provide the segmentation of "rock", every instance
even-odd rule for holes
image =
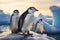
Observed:
[[[20,34],[10,34],[3,36],[5,37],[0,37],[0,40],[56,40],[53,38],[49,37],[45,34],[40,35],[42,34],[36,34],[38,33],[30,32],[33,33],[33,37],[29,36],[25,36]]]

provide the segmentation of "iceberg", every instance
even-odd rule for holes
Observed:
[[[45,32],[50,33],[60,33],[60,7],[56,6],[51,6],[50,9],[53,15],[53,20],[52,25],[51,25],[45,21],[43,21],[43,27],[45,28]]]
[[[9,14],[5,14],[2,9],[1,11],[0,9],[0,26],[3,25],[9,25],[10,23],[10,15]]]
[[[46,18],[45,21],[51,25],[52,25],[53,19],[54,18]]]
[[[51,25],[52,25],[53,20],[53,16],[47,16],[49,15],[45,16],[46,17],[45,21]]]
[[[60,33],[60,28],[53,26],[55,25],[50,25],[50,24],[44,21],[43,22],[43,26],[45,30],[45,33]]]
[[[43,19],[43,26],[45,30],[45,33],[60,33],[60,7],[56,6],[51,6],[50,9],[53,15],[54,16],[45,16],[40,13],[38,17],[36,18],[40,18]],[[34,20],[36,21],[38,20]],[[35,23],[36,23],[37,22],[35,22]]]
[[[56,6],[51,6],[50,9],[53,15],[53,24],[55,27],[59,27],[60,29],[60,7]]]
[[[42,19],[50,24],[52,24],[53,18],[52,16],[47,16],[49,15],[45,16],[41,13],[40,13],[38,17],[38,18]]]
[[[46,18],[44,15],[43,16],[41,12],[38,17],[39,18],[45,20]]]

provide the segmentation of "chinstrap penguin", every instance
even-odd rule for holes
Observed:
[[[18,25],[19,15],[19,11],[18,10],[14,10],[12,16],[11,14],[10,23],[10,29],[12,33],[17,33]]]
[[[34,12],[37,11],[38,11],[35,7],[31,7],[29,8],[20,16],[18,24],[18,31],[24,33],[31,34],[29,32],[32,27],[31,25],[33,24],[34,16]]]

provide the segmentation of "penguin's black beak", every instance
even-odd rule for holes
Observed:
[[[39,10],[35,8],[36,12],[37,11]]]
[[[34,7],[30,7],[29,9],[37,11],[39,10]]]
[[[38,11],[37,8],[36,11]]]

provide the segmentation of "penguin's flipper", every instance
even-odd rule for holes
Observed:
[[[23,25],[23,20],[21,18],[18,23],[18,31],[21,32],[23,31],[21,29]]]
[[[10,18],[10,28],[12,24],[12,19],[13,13]]]
[[[12,24],[13,26],[12,21],[12,19],[13,13],[10,18],[10,29],[13,34],[13,31],[11,30],[12,28]]]
[[[10,22],[10,30],[12,27],[12,17],[11,15]]]

